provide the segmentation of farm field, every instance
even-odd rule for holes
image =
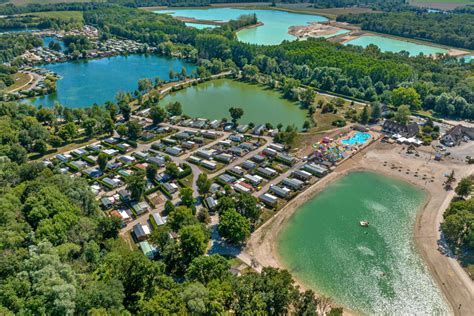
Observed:
[[[12,0],[8,2],[6,2],[19,6],[31,4],[48,4],[63,3],[67,3],[88,2],[105,2],[105,0],[56,0]]]
[[[410,5],[421,7],[425,7],[438,9],[443,10],[451,10],[461,6],[470,5],[474,4],[474,0],[410,0]]]
[[[53,18],[57,19],[68,20],[68,21],[72,19],[78,22],[82,22],[83,20],[83,13],[79,11],[52,11],[50,12],[38,12],[33,14],[34,16],[43,17]]]

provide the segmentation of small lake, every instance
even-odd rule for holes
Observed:
[[[214,28],[218,27],[217,25],[205,24],[195,23],[189,22],[185,22],[186,26],[193,27],[197,29],[199,29]]]
[[[278,252],[281,259],[291,272],[307,286],[334,299],[338,303],[352,310],[365,314],[390,315],[412,315],[416,314],[435,315],[448,314],[449,308],[417,251],[413,238],[413,229],[416,219],[417,212],[423,205],[426,197],[423,191],[407,183],[370,172],[352,172],[331,184],[297,211],[280,234],[278,242]],[[363,220],[369,221],[369,227],[361,227],[359,222]]]
[[[255,85],[228,79],[219,79],[202,83],[165,96],[160,102],[163,106],[171,102],[179,101],[182,105],[184,113],[192,117],[198,117],[212,119],[221,119],[225,117],[230,121],[229,108],[234,107],[240,107],[244,110],[244,114],[238,123],[248,123],[261,124],[269,122],[275,126],[280,123],[285,126],[293,124],[300,129],[306,119],[307,111],[300,108],[298,103],[289,101],[281,97],[280,93],[271,90],[267,90]]]
[[[149,55],[136,54],[127,56],[121,56],[83,61],[85,60],[45,65],[43,67],[60,75],[63,78],[57,81],[57,93],[37,98],[32,101],[35,105],[53,106],[56,101],[67,107],[77,108],[80,107],[88,107],[96,103],[100,105],[108,101],[114,101],[116,96],[119,91],[131,92],[137,89],[139,79],[160,77],[163,80],[169,80],[169,70],[177,72],[181,71],[182,67],[186,68],[188,75],[195,69],[194,65],[175,58],[168,58],[155,55]]]
[[[347,42],[346,41],[345,45],[353,45],[366,47],[371,44],[378,46],[382,52],[398,52],[405,51],[409,52],[409,56],[415,56],[421,53],[425,55],[435,55],[439,53],[448,53],[448,50],[441,48],[427,45],[423,45],[401,40],[380,36],[362,36],[358,38]]]
[[[253,44],[272,45],[278,44],[285,40],[295,40],[297,37],[288,34],[288,27],[298,25],[305,25],[311,22],[320,22],[327,21],[327,18],[315,15],[300,14],[274,10],[258,10],[230,8],[215,8],[211,9],[184,9],[166,10],[154,11],[157,13],[169,13],[174,16],[181,16],[205,20],[228,21],[232,19],[237,19],[240,15],[256,14],[258,20],[264,24],[256,28],[244,29],[238,32],[237,36],[240,41]]]
[[[38,29],[20,28],[9,28],[7,29],[0,29],[0,34],[3,33],[19,33],[32,32],[39,31]]]
[[[61,49],[61,51],[64,51],[66,49],[65,45],[63,41],[53,37],[49,36],[44,36],[46,37],[42,37],[43,41],[43,46],[46,48],[48,48],[50,43],[52,42],[56,42],[60,45]]]

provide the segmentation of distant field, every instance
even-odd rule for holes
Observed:
[[[49,12],[41,12],[33,13],[32,15],[40,17],[56,18],[57,19],[68,20],[68,21],[72,19],[76,21],[81,22],[83,21],[83,13],[80,11],[51,11]]]
[[[94,1],[88,0],[11,0],[7,3],[11,3],[18,6],[32,4],[42,4],[67,3],[88,2],[105,2],[105,0],[92,0]]]
[[[249,7],[257,9],[267,9],[282,10],[290,12],[299,13],[320,15],[325,16],[331,19],[335,19],[338,15],[350,13],[373,13],[378,12],[372,10],[368,8],[360,8],[356,7],[346,8],[340,8],[318,9],[312,7],[307,3],[278,3],[275,8],[270,6],[271,3],[221,3],[217,4],[211,4],[212,7]]]
[[[457,7],[468,5],[474,5],[474,0],[410,0],[410,4],[414,6],[423,7],[434,8],[442,10],[451,10],[456,8]]]

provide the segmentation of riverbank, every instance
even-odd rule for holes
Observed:
[[[289,34],[301,39],[313,37],[315,38],[336,36],[342,32],[346,33],[350,31],[337,27],[333,26],[327,23],[321,23],[313,22],[309,25],[299,26],[290,26],[288,32]]]
[[[474,309],[474,291],[472,282],[456,261],[441,254],[437,249],[437,242],[439,238],[439,225],[444,211],[452,196],[453,192],[446,192],[443,187],[444,174],[454,169],[458,179],[474,171],[474,166],[467,167],[459,163],[448,161],[438,162],[431,159],[431,153],[421,153],[419,158],[405,153],[404,147],[376,142],[343,163],[333,172],[301,194],[298,198],[292,201],[269,221],[252,234],[245,251],[252,256],[263,266],[285,267],[279,257],[277,249],[278,236],[296,210],[310,199],[323,190],[326,186],[350,172],[363,170],[376,172],[383,175],[400,179],[422,188],[427,192],[427,201],[423,208],[418,212],[416,224],[414,228],[414,236],[417,247],[432,276],[448,301],[455,315],[467,314]],[[305,289],[304,280],[296,280]]]

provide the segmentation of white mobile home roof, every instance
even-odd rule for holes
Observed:
[[[264,202],[269,204],[273,204],[277,203],[278,200],[277,197],[274,196],[270,194],[266,193],[260,196],[260,200]]]
[[[287,197],[290,191],[289,189],[285,188],[275,185],[274,185],[270,187],[270,191],[275,194],[281,197]]]
[[[153,218],[158,226],[163,225],[166,223],[159,213],[152,213]]]

